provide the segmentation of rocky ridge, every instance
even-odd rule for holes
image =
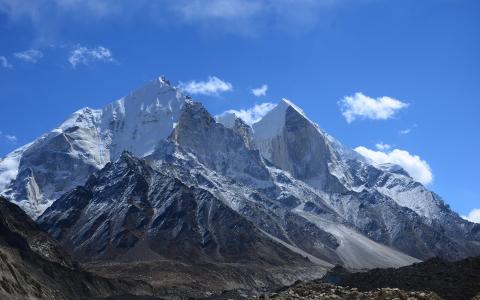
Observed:
[[[0,197],[0,299],[7,299],[90,299],[94,297],[104,297],[121,294],[151,295],[153,291],[150,285],[137,280],[129,280],[107,279],[85,271],[63,250],[59,244],[39,228],[19,207]]]

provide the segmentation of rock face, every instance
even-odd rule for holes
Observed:
[[[137,293],[147,295],[152,293],[151,287],[145,283],[139,281],[109,280],[86,272],[81,269],[77,265],[55,240],[42,230],[17,206],[0,197],[0,299],[90,299],[94,297],[104,297],[112,295]]]
[[[317,265],[304,256],[271,238],[247,219],[224,203],[208,191],[201,188],[188,186],[177,179],[161,173],[150,166],[148,161],[139,159],[126,152],[115,162],[108,164],[88,180],[85,186],[78,187],[53,203],[37,221],[46,229],[77,259],[91,266],[91,270],[106,275],[146,279],[157,289],[156,294],[165,297],[172,293],[199,297],[231,288],[253,291],[288,284],[298,278],[311,279],[325,272],[329,264]]]
[[[166,176],[154,170],[145,162],[126,152],[114,163],[110,163],[96,175],[91,177],[84,187],[79,187],[65,195],[48,208],[37,221],[78,258],[84,261],[129,261],[171,259],[193,262],[215,262],[268,264],[272,266],[290,264],[297,265],[308,264],[307,260],[285,247],[274,242],[250,222],[205,190],[187,186],[177,179]]]
[[[55,200],[65,193],[78,185],[83,185],[89,176],[110,161],[118,158],[123,151],[127,150],[141,157],[150,154],[160,140],[168,136],[178,119],[182,107],[186,98],[173,87],[164,78],[157,78],[131,94],[112,103],[101,109],[96,110],[88,108],[81,109],[73,114],[57,128],[39,138],[33,142],[15,151],[0,161],[0,192],[22,207],[31,217],[36,218]]]
[[[262,180],[269,180],[269,174],[264,164],[258,151],[249,149],[249,133],[245,126],[240,120],[235,122],[235,130],[229,129],[218,123],[214,119],[201,104],[189,101],[183,110],[178,123],[172,134],[171,139],[175,144],[181,145],[184,150],[188,152],[194,153],[199,162],[209,168],[223,175],[234,176],[238,178],[244,175],[253,179]]]
[[[255,146],[259,149],[263,157],[279,168],[288,172],[297,179],[307,182],[322,190],[337,191],[341,192],[343,187],[341,186],[337,177],[332,174],[336,165],[339,160],[335,152],[331,148],[326,139],[319,130],[317,126],[308,119],[301,110],[289,101],[285,99],[271,111],[261,120],[253,125]]]

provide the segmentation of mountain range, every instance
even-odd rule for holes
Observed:
[[[307,117],[306,113],[290,101],[283,99],[259,121],[250,126],[234,114],[212,115],[203,107],[161,77],[153,80],[143,87],[101,109],[84,108],[76,112],[57,128],[9,154],[0,161],[0,193],[21,207],[71,255],[88,269],[107,277],[140,278],[150,284],[163,296],[179,290],[198,297],[225,290],[261,290],[302,280],[318,278],[336,264],[352,270],[404,266],[436,256],[452,261],[480,254],[480,225],[464,220],[437,195],[415,180],[400,166],[391,164],[375,165],[328,134]]]

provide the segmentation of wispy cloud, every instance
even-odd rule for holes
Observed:
[[[6,134],[1,131],[0,132],[0,140],[3,140],[9,143],[15,144],[17,141],[17,137],[13,135]]]
[[[187,24],[191,24],[202,30],[216,31],[234,33],[238,33],[244,35],[258,35],[257,25],[258,19],[265,7],[263,1],[237,0],[175,0],[168,2],[170,8],[174,15],[177,15],[179,21]]]
[[[42,58],[43,57],[43,53],[40,51],[35,49],[32,49],[24,51],[14,53],[14,56],[18,59],[22,60],[26,62],[32,63],[34,64],[38,62],[38,60]]]
[[[270,103],[260,103],[262,104],[257,104],[252,107],[247,109],[233,110],[228,110],[217,116],[218,119],[227,114],[235,114],[237,117],[242,119],[247,124],[251,125],[257,122],[271,110],[276,106],[276,104]]]
[[[183,21],[197,25],[201,28],[205,28],[223,31],[245,35],[258,35],[270,30],[281,30],[291,32],[301,32],[309,29],[317,25],[320,20],[324,22],[328,19],[325,15],[334,7],[339,6],[342,1],[332,0],[264,0],[260,1],[254,0],[175,0],[170,2],[170,7],[180,16]]]
[[[245,35],[259,35],[272,30],[281,30],[299,32],[307,30],[329,19],[331,9],[339,6],[344,2],[352,0],[205,0],[162,0],[158,1],[138,0],[38,0],[32,1],[0,0],[0,12],[14,22],[26,22],[31,25],[38,35],[37,39],[44,42],[50,40],[59,32],[62,25],[69,24],[77,26],[94,22],[127,22],[140,18],[156,25],[168,24],[183,25],[189,25],[196,29]]]
[[[88,65],[95,62],[113,62],[114,60],[111,50],[102,46],[98,46],[90,48],[83,46],[76,46],[74,50],[72,50],[68,59],[69,63],[75,68],[79,65]]]
[[[0,56],[0,67],[5,68],[12,68],[13,66],[9,63],[8,59],[4,56]]]
[[[416,127],[418,127],[417,123],[410,126],[410,127],[402,129],[398,131],[398,134],[403,135],[407,135],[411,133]]]
[[[251,91],[253,95],[257,97],[266,96],[268,89],[268,85],[264,84],[261,87],[252,89]]]
[[[462,216],[462,218],[471,222],[476,223],[480,223],[480,210],[479,208],[475,208],[471,210],[467,216]]]
[[[430,167],[426,161],[421,159],[420,156],[411,154],[405,150],[398,149],[379,151],[372,150],[362,146],[360,146],[354,149],[360,154],[368,159],[372,163],[377,165],[382,164],[389,163],[398,165],[407,171],[409,175],[417,181],[423,184],[430,184],[433,180],[433,175]]]
[[[221,93],[231,91],[233,90],[233,85],[230,83],[222,80],[215,76],[209,76],[207,81],[196,81],[194,80],[186,83],[180,82],[178,86],[179,89],[193,95],[218,95]]]
[[[219,19],[230,20],[253,17],[264,9],[265,4],[260,1],[240,0],[176,0],[174,4],[171,2],[174,8],[185,18],[191,20],[198,20]]]
[[[359,119],[385,120],[393,117],[395,113],[404,108],[408,107],[409,104],[387,96],[380,97],[375,99],[365,95],[361,92],[357,92],[352,96],[347,96],[340,100],[339,103],[342,114],[348,123],[351,123],[356,120]]]

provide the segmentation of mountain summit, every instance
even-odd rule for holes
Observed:
[[[33,142],[13,152],[0,161],[0,192],[17,203],[31,216],[35,218],[64,193],[78,185],[82,185],[92,173],[100,169],[107,163],[118,158],[125,149],[140,157],[147,155],[153,152],[158,141],[168,136],[178,119],[186,97],[179,92],[163,77],[158,77],[139,89],[101,109],[84,108],[74,113],[57,128],[45,134]]]

